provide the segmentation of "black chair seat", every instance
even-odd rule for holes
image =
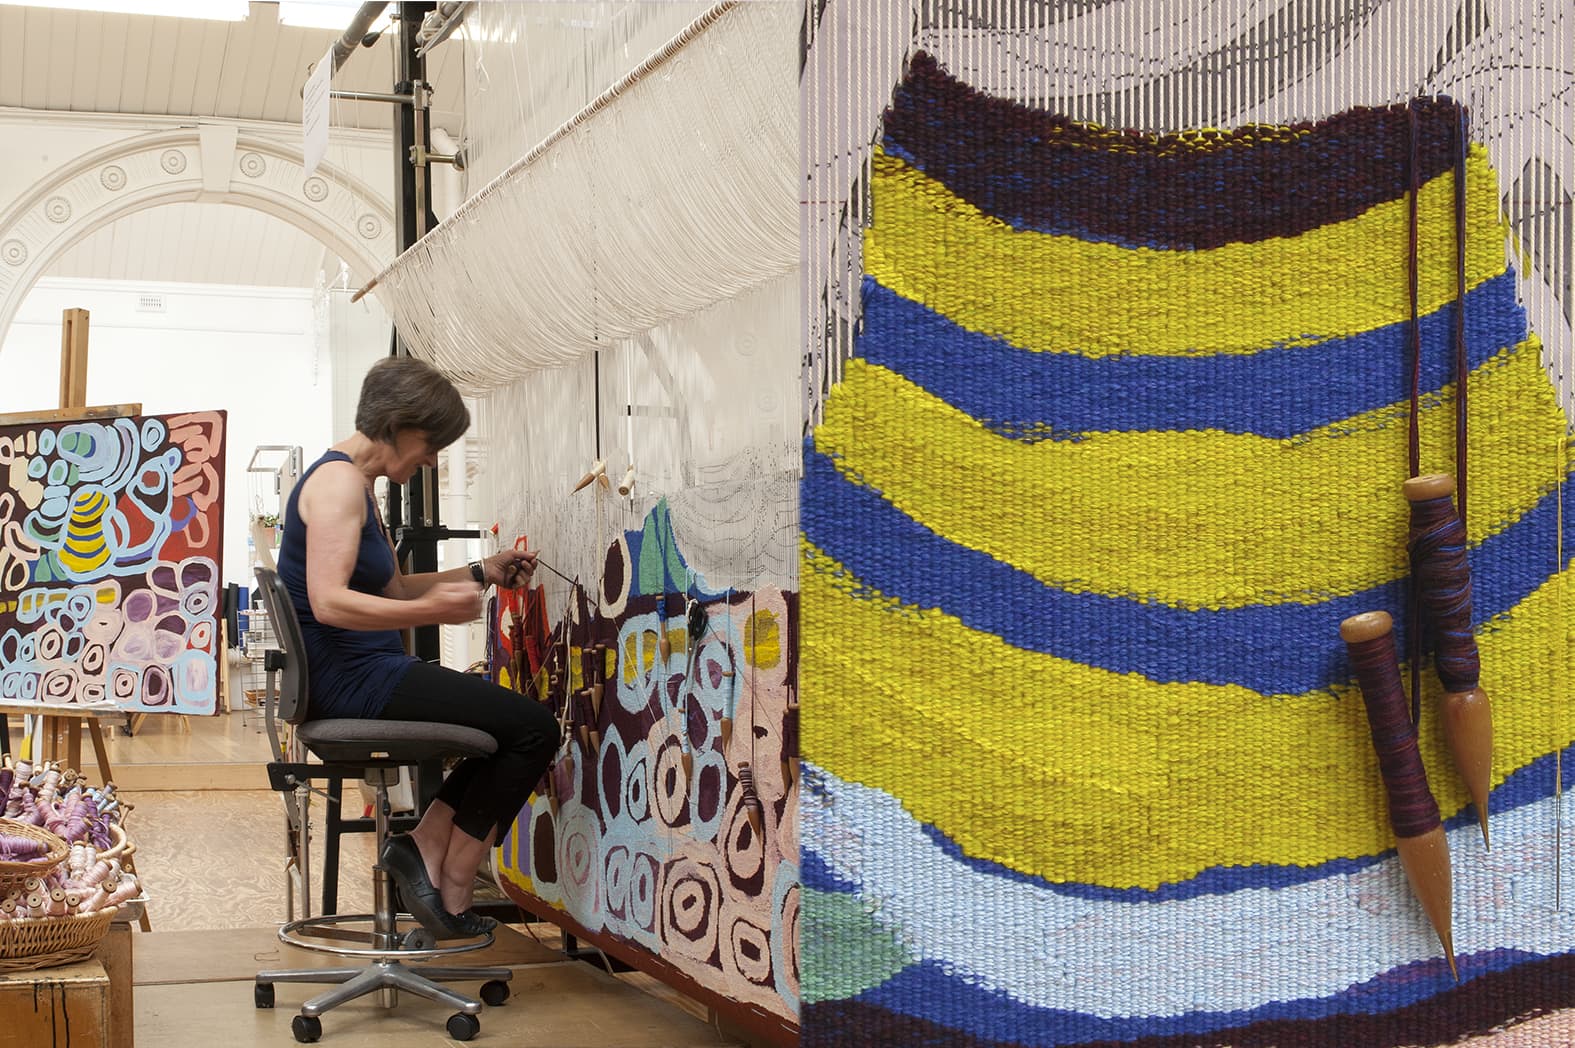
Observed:
[[[296,729],[299,737],[314,754],[326,761],[359,762],[368,760],[406,764],[447,757],[489,756],[496,752],[496,741],[490,734],[473,728],[437,723],[363,719],[330,718],[302,722]]]

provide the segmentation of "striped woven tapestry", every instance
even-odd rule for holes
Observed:
[[[1458,108],[1444,99],[1345,112],[1313,125],[1143,136],[1078,124],[974,93],[921,53],[896,93],[873,164],[861,335],[804,453],[801,572],[804,728],[802,1018],[805,1045],[1433,1045],[1468,1037],[1524,1045],[1575,1041],[1575,902],[1554,907],[1555,756],[1572,738],[1564,686],[1569,677],[1564,418],[1517,299],[1494,174],[1480,146],[1460,147]],[[1420,471],[1455,472],[1455,311],[1465,310],[1470,558],[1483,683],[1496,709],[1490,852],[1444,744],[1431,658],[1422,676],[1420,746],[1452,849],[1457,985],[1399,867],[1363,706],[1337,627],[1350,614],[1383,609],[1407,625],[1407,501],[1414,181]],[[1456,171],[1465,173],[1464,229],[1456,229]],[[1463,296],[1456,288],[1457,239],[1465,244]]]

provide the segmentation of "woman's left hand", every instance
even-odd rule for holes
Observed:
[[[512,589],[522,588],[530,583],[536,567],[537,551],[511,549],[501,551],[483,560],[484,571],[488,583]]]

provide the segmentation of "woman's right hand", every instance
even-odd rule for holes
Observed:
[[[477,619],[483,611],[482,589],[473,582],[439,582],[431,587],[420,598],[426,605],[427,619],[434,624],[467,624]]]

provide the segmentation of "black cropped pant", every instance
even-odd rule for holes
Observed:
[[[495,829],[500,839],[520,811],[554,755],[561,738],[557,722],[543,704],[477,677],[427,663],[413,663],[390,697],[380,719],[444,723],[474,728],[492,735],[498,747],[494,756],[465,758],[449,775],[435,796],[455,809],[455,826],[476,840],[485,840]]]

